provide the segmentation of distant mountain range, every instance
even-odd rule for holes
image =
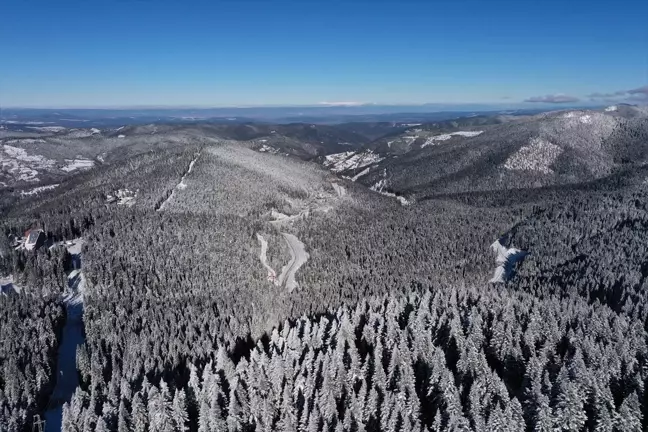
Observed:
[[[533,114],[545,111],[552,108],[543,107],[530,109],[523,106],[503,106],[479,104],[450,105],[446,104],[424,104],[420,105],[388,105],[256,107],[210,108],[135,108],[113,109],[49,109],[27,108],[5,108],[0,115],[0,124],[9,125],[56,125],[68,127],[105,127],[129,124],[211,122],[220,123],[239,123],[256,122],[289,123],[299,122],[308,123],[382,122],[408,122],[412,123],[436,121],[458,117],[502,113],[518,115]]]

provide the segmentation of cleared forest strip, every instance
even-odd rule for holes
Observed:
[[[156,210],[159,211],[163,211],[167,203],[171,200],[174,195],[176,190],[183,190],[188,186],[184,182],[187,175],[191,173],[195,163],[199,157],[201,153],[197,153],[194,159],[191,161],[187,170],[181,178],[180,182],[173,188],[168,196]]]

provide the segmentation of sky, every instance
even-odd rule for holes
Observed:
[[[160,0],[0,0],[0,105],[7,107],[247,106],[270,105],[472,103],[536,105],[648,100],[648,1],[509,0],[372,0],[230,1]]]

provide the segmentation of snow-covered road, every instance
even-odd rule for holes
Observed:
[[[285,286],[290,293],[299,286],[295,278],[295,275],[299,268],[308,261],[309,255],[305,250],[305,245],[294,235],[286,233],[281,233],[290,250],[291,258],[288,264],[284,266],[278,279],[279,285],[285,284]]]
[[[61,432],[62,408],[64,403],[70,400],[78,385],[78,375],[76,367],[76,347],[84,342],[84,326],[83,321],[85,278],[81,270],[81,248],[84,241],[80,239],[67,246],[68,252],[72,255],[73,269],[68,276],[68,290],[63,299],[66,309],[66,322],[63,330],[62,341],[58,351],[56,379],[56,385],[48,403],[48,409],[45,413],[45,432]]]

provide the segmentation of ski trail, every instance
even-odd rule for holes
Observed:
[[[273,283],[277,284],[276,272],[271,268],[267,261],[267,252],[268,244],[264,237],[257,233],[257,238],[261,245],[261,249],[259,257],[261,262],[267,271],[267,279]]]
[[[290,293],[299,286],[295,278],[295,275],[299,268],[308,261],[309,255],[305,250],[305,245],[294,235],[286,233],[281,233],[290,249],[291,258],[288,264],[284,266],[278,279],[278,284],[281,285],[285,284],[285,286]]]
[[[84,327],[83,320],[85,279],[81,269],[81,246],[83,241],[79,239],[67,248],[72,255],[73,269],[68,276],[68,291],[63,298],[66,310],[66,320],[62,336],[62,341],[57,354],[57,361],[56,384],[48,404],[48,408],[45,414],[45,432],[61,432],[62,414],[62,405],[70,400],[78,385],[78,374],[76,368],[76,347],[84,342]]]
[[[196,153],[195,157],[190,163],[188,169],[181,178],[180,182],[176,186],[171,192],[171,193],[163,203],[159,207],[156,211],[162,211],[170,200],[172,199],[177,189],[178,190],[184,190],[188,185],[184,182],[186,178],[191,172],[193,168],[195,163],[200,155],[200,153]]]

